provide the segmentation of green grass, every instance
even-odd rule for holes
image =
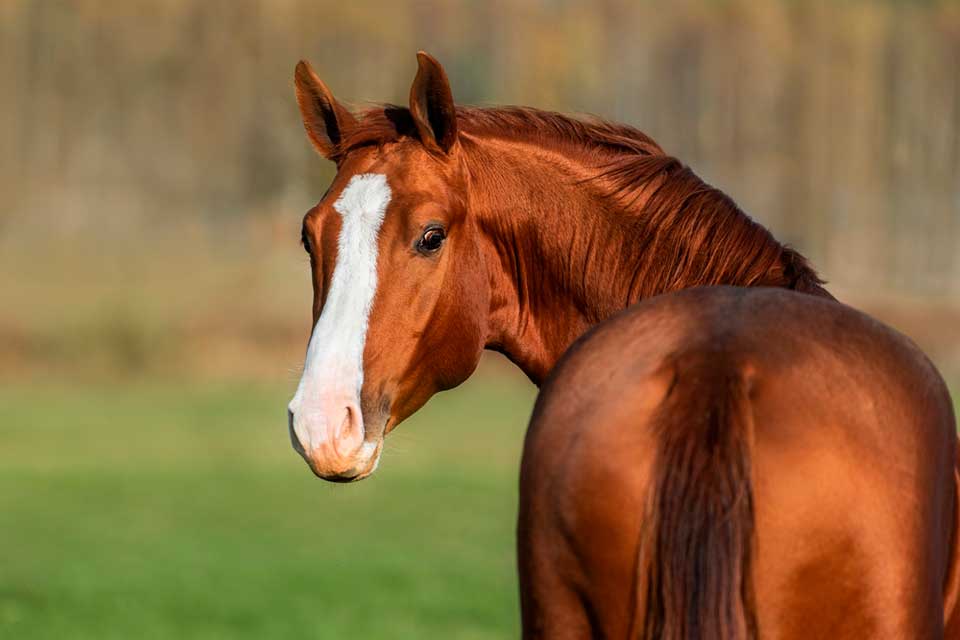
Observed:
[[[353,485],[335,485],[316,480],[289,446],[284,413],[289,389],[237,385],[210,387],[187,384],[85,388],[21,386],[0,390],[0,637],[5,638],[443,638],[476,639],[516,637],[519,627],[513,541],[518,461],[524,428],[533,400],[533,388],[514,379],[488,377],[438,397],[390,436],[381,469],[369,480]]]

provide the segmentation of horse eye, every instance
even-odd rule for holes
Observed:
[[[438,251],[441,247],[446,236],[444,230],[439,227],[431,227],[424,232],[417,244],[417,250],[423,254],[432,254]]]

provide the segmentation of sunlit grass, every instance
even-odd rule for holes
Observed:
[[[438,397],[390,437],[384,463],[373,479],[353,485],[331,485],[315,479],[290,448],[283,415],[288,389],[236,385],[200,388],[185,384],[90,387],[5,388],[0,393],[0,637],[19,638],[509,638],[518,634],[513,542],[517,470],[522,436],[533,398],[532,387],[513,378],[487,378]]]

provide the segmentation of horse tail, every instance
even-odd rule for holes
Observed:
[[[753,420],[749,399],[750,376],[723,354],[690,352],[673,359],[675,379],[654,420],[656,450],[639,557],[637,591],[639,597],[640,637],[644,640],[753,640],[758,636],[751,573],[754,515],[751,476],[750,445]]]

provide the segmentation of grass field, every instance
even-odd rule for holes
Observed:
[[[517,379],[484,376],[439,397],[390,436],[381,468],[372,479],[353,485],[332,485],[315,479],[290,447],[283,413],[290,389],[240,385],[162,384],[73,388],[66,386],[8,386],[0,391],[0,638],[345,638],[506,638],[518,635],[518,614],[513,543],[517,472],[522,436],[535,391]]]
[[[372,479],[353,485],[335,485],[316,480],[289,446],[283,415],[290,388],[235,384],[160,383],[90,387],[8,385],[0,390],[0,639],[142,639],[327,638],[515,638],[519,629],[513,542],[517,471],[523,432],[534,397],[533,387],[517,378],[480,374],[458,390],[440,395],[389,437],[382,466]]]

